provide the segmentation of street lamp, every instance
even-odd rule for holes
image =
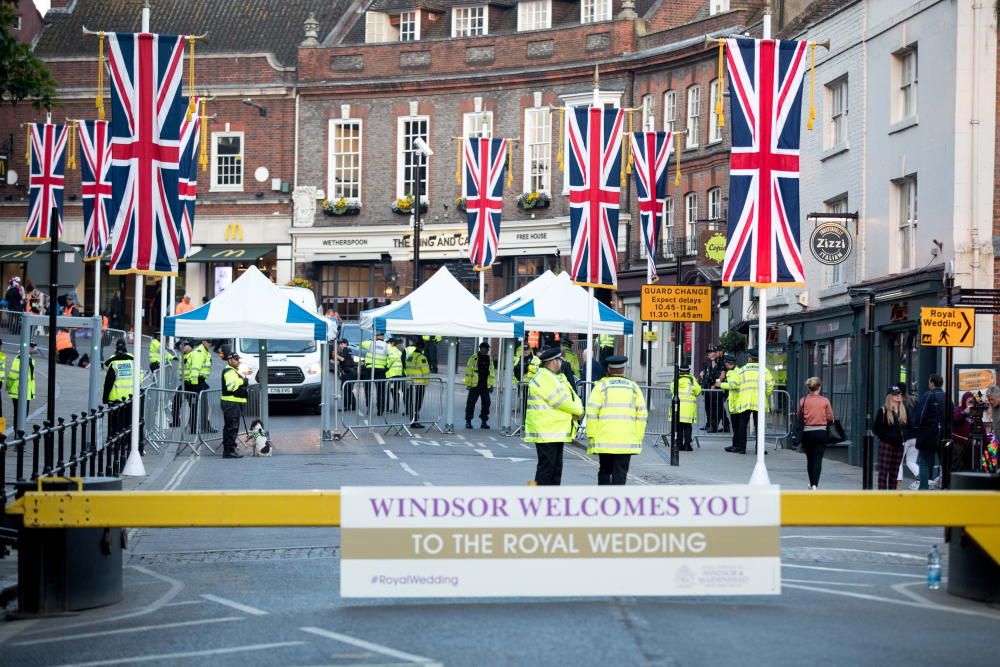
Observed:
[[[873,366],[875,330],[874,323],[874,311],[876,292],[870,288],[852,288],[847,291],[851,298],[863,298],[865,307],[865,322],[864,329],[867,339],[866,362],[867,370],[864,396],[865,426],[865,432],[862,443],[862,489],[873,489],[873,477],[874,435],[872,431],[872,385],[877,376]]]
[[[416,291],[420,283],[419,267],[420,237],[421,226],[420,211],[422,195],[422,186],[421,171],[426,172],[427,158],[434,153],[422,137],[416,137],[413,141],[413,145],[421,156],[420,163],[414,173],[415,186],[414,219],[414,261],[412,291]]]

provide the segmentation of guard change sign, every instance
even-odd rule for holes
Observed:
[[[565,487],[348,487],[342,489],[341,595],[346,598],[580,596],[766,595],[780,593],[780,494],[777,486],[725,486]]]

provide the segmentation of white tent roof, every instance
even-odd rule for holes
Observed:
[[[379,308],[362,312],[359,323],[362,328],[397,334],[415,334],[462,337],[491,337],[506,338],[523,336],[524,326],[519,322],[498,313],[483,304],[453,277],[446,267],[442,267],[416,290],[401,300]]]
[[[567,272],[556,275],[548,271],[516,292],[492,304],[491,308],[514,319],[522,321],[527,330],[554,331],[569,333],[586,333],[588,328],[588,309],[593,308],[593,333],[598,334],[624,335],[633,333],[633,322],[591,296],[587,290],[571,282]]]
[[[292,301],[254,266],[250,267],[225,290],[208,303],[187,313],[165,318],[164,335],[181,337],[196,336],[212,338],[256,338],[268,340],[328,340],[328,321]]]

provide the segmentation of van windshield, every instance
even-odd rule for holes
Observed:
[[[300,354],[313,353],[316,349],[315,341],[295,340],[268,340],[267,345],[268,353]],[[244,353],[257,354],[259,351],[259,339],[243,338],[240,341],[240,352]]]

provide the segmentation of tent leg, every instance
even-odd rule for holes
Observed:
[[[501,421],[501,432],[505,435],[510,435],[510,429],[512,410],[512,398],[513,394],[512,390],[514,382],[513,368],[514,354],[514,339],[505,339],[505,356],[502,380],[503,394]]]
[[[448,343],[447,376],[447,397],[446,420],[444,429],[444,433],[449,434],[455,433],[455,398],[454,394],[457,356],[457,339],[453,338],[449,338]]]
[[[329,341],[325,341],[320,344],[321,354],[321,401],[320,405],[321,413],[321,439],[324,441],[332,440],[331,421],[330,417],[331,395],[329,380]]]
[[[261,385],[260,400],[260,417],[265,429],[265,435],[270,438],[269,426],[268,375],[267,352],[267,341],[263,339],[259,339],[259,381]]]

